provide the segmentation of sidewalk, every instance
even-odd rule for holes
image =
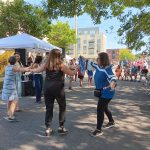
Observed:
[[[96,109],[97,99],[94,99],[93,95],[93,91],[94,87],[89,88],[86,86],[83,88],[78,87],[79,83],[74,83],[75,86],[73,91],[66,90],[67,106],[66,127],[69,131],[69,134],[65,136],[61,136],[57,133],[58,123],[58,105],[55,103],[53,123],[54,134],[48,138],[44,136],[44,128],[45,130],[44,122],[45,108],[44,104],[35,104],[35,97],[25,97],[21,99],[21,104],[24,111],[19,113],[17,113],[17,117],[20,122],[16,123],[12,123],[8,122],[1,117],[0,124],[0,150],[150,150],[150,118],[149,120],[150,112],[150,97],[142,92],[142,88],[140,83],[136,82],[123,81],[119,81],[115,97],[110,104],[110,108],[114,117],[116,121],[116,127],[110,129],[104,130],[104,136],[94,138],[89,136],[89,131],[95,127],[96,119]],[[2,116],[5,116],[6,106],[3,102],[0,102],[0,112]],[[108,121],[105,119],[105,123]]]

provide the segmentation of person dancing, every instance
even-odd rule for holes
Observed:
[[[4,118],[8,120],[9,121],[15,121],[14,114],[18,100],[19,99],[18,96],[17,88],[16,83],[16,73],[19,72],[25,72],[30,70],[28,68],[18,67],[15,65],[16,61],[16,57],[15,56],[11,56],[8,61],[9,63],[10,64],[6,67],[5,72],[5,74],[3,86],[2,93],[2,100],[6,100],[7,102],[7,117]]]
[[[56,99],[59,106],[59,124],[58,133],[63,134],[67,134],[68,132],[68,130],[64,127],[66,112],[66,101],[64,87],[64,74],[71,75],[69,76],[74,76],[77,72],[78,68],[76,66],[75,70],[71,70],[63,63],[62,59],[62,55],[59,49],[53,49],[52,51],[51,49],[47,62],[40,67],[36,69],[31,69],[31,71],[35,72],[39,72],[46,71],[46,75],[44,89],[44,96],[46,108],[45,121],[46,130],[45,131],[46,136],[50,136],[51,135],[53,131],[51,126],[52,126],[53,111],[54,103],[55,99]]]
[[[110,65],[110,63],[109,58],[107,53],[103,52],[102,52],[98,54],[97,63],[97,64],[94,63],[88,60],[87,60],[83,57],[87,63],[97,70],[96,71],[94,77],[95,84],[96,88],[96,90],[99,90],[100,92],[98,97],[99,99],[97,106],[97,126],[95,130],[90,133],[90,135],[94,137],[98,136],[103,135],[102,126],[103,126],[104,118],[104,112],[108,118],[109,122],[103,127],[108,128],[113,127],[115,124],[114,119],[113,119],[111,111],[108,109],[108,105],[113,97],[115,93],[116,79],[116,78],[112,71],[112,65]]]

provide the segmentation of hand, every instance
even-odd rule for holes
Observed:
[[[111,91],[112,90],[114,90],[116,86],[116,83],[117,82],[114,81],[110,82]]]
[[[34,69],[29,68],[29,72],[34,72]]]
[[[30,68],[28,67],[24,68],[25,70],[25,72],[30,72]]]

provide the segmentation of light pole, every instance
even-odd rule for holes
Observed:
[[[77,25],[77,15],[74,16],[75,20],[75,29],[76,39],[78,35],[77,31],[78,33],[77,28],[78,28]],[[78,42],[77,44],[78,40],[77,39],[77,41],[74,48],[75,48],[74,53],[75,51],[75,57],[77,60],[78,55],[77,46]]]

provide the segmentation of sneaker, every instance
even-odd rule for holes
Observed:
[[[98,129],[94,130],[94,131],[90,133],[90,136],[95,137],[103,135],[103,134],[102,130],[99,130]]]
[[[72,90],[74,90],[70,87],[67,89]]]
[[[102,127],[106,129],[111,128],[115,126],[115,123],[113,122],[108,122],[107,124]]]
[[[58,133],[61,134],[67,134],[68,132],[68,130],[64,127],[62,126],[58,128]]]
[[[18,121],[14,118],[16,117],[9,118],[11,117],[6,116],[8,117],[4,117],[4,119],[10,122],[16,122]]]
[[[53,132],[54,131],[50,128],[47,128],[45,131],[45,135],[48,136],[50,136]]]
[[[16,110],[14,111],[16,112],[22,112],[24,110],[18,109]]]

